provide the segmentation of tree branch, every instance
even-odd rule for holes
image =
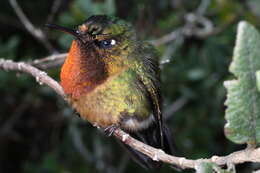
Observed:
[[[232,153],[226,156],[213,156],[208,159],[201,159],[193,160],[187,159],[183,157],[177,157],[169,155],[160,149],[157,149],[143,143],[133,138],[122,130],[120,129],[116,129],[113,135],[120,140],[126,144],[148,156],[154,160],[163,162],[172,165],[176,165],[184,169],[190,168],[197,169],[202,162],[212,162],[218,165],[237,164],[247,162],[260,162],[260,148],[250,148]],[[39,84],[45,84],[52,88],[52,89],[66,101],[65,95],[61,86],[55,80],[48,76],[45,72],[38,69],[29,64],[22,62],[15,62],[8,60],[0,59],[0,69],[8,71],[17,71],[27,73],[33,76]]]
[[[207,9],[210,2],[210,0],[202,0],[200,4],[197,9],[190,13],[185,14],[184,18],[185,22],[184,26],[182,26],[167,34],[157,39],[153,40],[151,40],[151,43],[156,46],[169,43],[170,42],[176,40],[180,38],[184,38],[192,36],[194,36],[198,38],[204,39],[210,36],[216,35],[220,33],[226,29],[226,28],[232,24],[237,21],[241,14],[239,13],[235,16],[233,17],[227,22],[219,26],[214,26],[212,21],[206,17],[204,15]]]
[[[7,71],[18,71],[30,74],[33,76],[40,85],[45,84],[52,88],[54,91],[65,99],[65,95],[63,90],[59,83],[55,81],[55,80],[48,76],[46,72],[40,70],[30,65],[23,62],[14,62],[10,60],[8,60],[0,59],[0,68]]]
[[[55,19],[53,18],[57,15],[56,14],[61,6],[62,2],[62,0],[54,0],[53,4],[52,5],[51,11],[47,18],[46,23],[50,23]]]
[[[46,58],[37,59],[31,62],[27,62],[30,64],[37,67],[37,68],[44,69],[48,69],[57,67],[61,65],[64,61],[67,55],[67,53],[63,53],[61,54],[55,54],[45,57]]]
[[[10,5],[11,5],[15,12],[18,17],[22,23],[29,33],[42,43],[42,44],[50,53],[53,52],[57,52],[48,41],[46,36],[42,30],[38,28],[37,28],[32,24],[24,13],[19,5],[16,0],[9,0]]]

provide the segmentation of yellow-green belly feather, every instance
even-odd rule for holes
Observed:
[[[137,81],[135,72],[130,69],[126,69],[125,71],[115,76],[108,78],[106,82],[101,85],[97,86],[93,91],[81,97],[76,101],[72,102],[74,107],[80,114],[84,119],[86,119],[94,125],[97,125],[102,127],[106,127],[114,124],[118,124],[120,126],[128,126],[123,124],[122,123],[122,119],[126,118],[129,119],[137,119],[140,121],[130,122],[133,123],[138,123],[142,121],[150,121],[146,123],[148,123],[153,119],[149,118],[150,115],[150,106],[144,94],[137,86],[136,79]],[[131,130],[131,127],[124,127],[127,128]],[[132,116],[131,118],[128,116]]]

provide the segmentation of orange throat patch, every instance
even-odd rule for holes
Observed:
[[[71,48],[67,57],[62,67],[60,75],[61,82],[61,86],[63,87],[65,94],[70,95],[73,99],[77,99],[83,94],[90,92],[98,85],[102,84],[106,80],[107,76],[105,65],[100,56],[97,56],[97,52],[92,47],[84,49],[84,48],[77,40],[73,40]]]

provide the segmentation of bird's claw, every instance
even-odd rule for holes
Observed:
[[[115,130],[119,128],[118,127],[117,125],[111,125],[109,126],[104,129],[104,133],[109,137],[112,136]]]

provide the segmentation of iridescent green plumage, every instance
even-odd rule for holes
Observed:
[[[74,35],[77,39],[73,41],[69,54],[62,68],[61,75],[61,84],[73,107],[80,113],[81,117],[87,120],[93,124],[104,128],[117,127],[124,129],[140,140],[155,147],[164,149],[168,153],[172,154],[172,148],[165,129],[162,124],[161,103],[159,84],[159,78],[158,55],[155,49],[149,44],[138,39],[135,30],[126,22],[117,18],[99,15],[93,16],[86,20],[75,32],[63,28],[59,28]],[[157,167],[161,164],[156,162],[144,155],[126,146],[135,160],[146,168],[153,168]]]

